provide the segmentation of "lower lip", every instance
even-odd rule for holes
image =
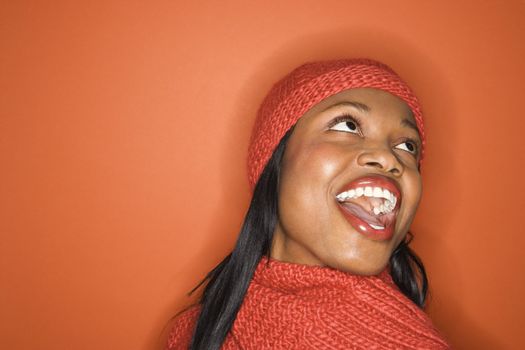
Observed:
[[[374,229],[366,222],[355,216],[349,212],[342,206],[338,204],[338,206],[342,213],[345,218],[356,231],[373,240],[382,241],[388,240],[393,236],[395,224],[395,218],[388,226],[381,230]]]

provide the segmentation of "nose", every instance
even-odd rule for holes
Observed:
[[[395,154],[391,150],[386,147],[377,148],[369,149],[363,151],[358,157],[357,161],[360,166],[373,168],[379,170],[397,177],[401,176],[403,174],[404,168],[403,164],[399,160]]]

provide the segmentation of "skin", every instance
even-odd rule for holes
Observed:
[[[272,244],[271,256],[277,260],[309,265],[327,266],[355,274],[366,275],[378,274],[385,268],[393,251],[405,236],[414,217],[421,195],[421,179],[418,167],[420,138],[410,109],[401,99],[382,90],[361,88],[343,91],[322,101],[307,112],[297,123],[287,145],[281,166],[281,176],[279,180],[279,217]],[[356,231],[344,217],[338,207],[336,196],[347,183],[367,175],[381,175],[392,179],[399,187],[402,197],[393,235],[389,240],[374,240]],[[336,118],[349,115],[359,120],[359,126],[354,130],[350,130],[347,123]],[[369,107],[365,110],[347,102],[360,104]],[[411,146],[418,148],[413,153]]]

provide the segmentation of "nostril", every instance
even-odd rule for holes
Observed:
[[[383,165],[381,163],[377,162],[367,162],[366,165],[379,168],[383,168]]]
[[[400,170],[397,168],[392,168],[390,171],[392,174],[396,176],[401,174]]]
[[[396,166],[394,165],[390,166],[389,164],[384,164],[380,162],[370,161],[366,162],[366,166],[371,167],[378,168],[376,169],[381,169],[386,172],[388,172],[395,176],[397,176],[401,174],[401,173],[400,169]]]
[[[384,150],[371,150],[365,151],[359,155],[358,160],[359,165],[364,167],[373,168],[382,172],[391,174],[395,176],[400,176],[403,172],[403,167],[401,163],[397,158],[395,154],[389,153],[382,151]]]

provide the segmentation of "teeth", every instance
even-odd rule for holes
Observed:
[[[368,224],[374,229],[379,230],[383,230],[384,228],[384,226],[375,225],[371,224]]]
[[[396,196],[388,190],[380,187],[375,187],[367,186],[365,187],[360,187],[343,192],[337,195],[336,197],[338,201],[343,202],[348,199],[353,199],[358,198],[362,196],[380,198],[385,199],[384,203],[377,207],[377,211],[374,207],[373,211],[376,216],[380,213],[391,213],[396,206],[397,200]]]

